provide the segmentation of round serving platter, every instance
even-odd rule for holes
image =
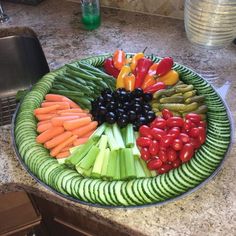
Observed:
[[[19,160],[29,174],[37,181],[55,193],[70,200],[84,204],[100,207],[139,207],[164,204],[181,198],[195,191],[204,185],[218,173],[222,166],[230,149],[233,134],[232,119],[228,107],[221,97],[211,85],[199,75],[190,69],[182,65],[175,63],[173,68],[179,72],[181,80],[188,84],[193,84],[199,95],[205,94],[205,102],[208,107],[207,120],[207,138],[205,142],[190,161],[167,173],[154,177],[123,181],[108,181],[81,177],[76,171],[58,163],[41,144],[36,143],[35,139],[37,135],[36,128],[37,122],[32,111],[36,108],[39,107],[45,96],[49,91],[55,78],[58,74],[63,74],[65,67],[63,67],[47,74],[38,82],[19,104],[12,121],[12,138],[14,149]],[[83,59],[83,61],[92,64],[93,66],[100,67],[109,55],[102,55]],[[151,55],[149,58],[157,62],[162,58]],[[77,66],[77,61],[70,64]]]

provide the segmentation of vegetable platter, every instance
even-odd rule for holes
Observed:
[[[129,54],[118,49],[114,54],[100,55],[83,59],[66,65],[45,75],[22,99],[13,120],[12,133],[16,152],[20,160],[30,174],[41,183],[60,195],[80,203],[104,207],[133,207],[167,203],[192,192],[196,190],[212,178],[220,169],[229,149],[232,136],[231,119],[226,105],[214,88],[195,72],[182,65],[173,62],[172,58],[160,58],[153,55],[147,56],[143,53]]]

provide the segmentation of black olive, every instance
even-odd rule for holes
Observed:
[[[112,112],[108,112],[105,117],[107,123],[112,124],[116,122],[116,115]]]
[[[104,101],[106,102],[110,102],[114,100],[112,94],[108,93],[109,94],[105,94],[104,97]]]
[[[142,112],[142,108],[141,105],[136,103],[135,105],[134,103],[133,110],[137,113],[141,113]]]
[[[128,123],[128,119],[123,116],[124,117],[120,117],[117,121],[118,126],[123,127],[125,127]]]
[[[98,109],[99,114],[104,115],[108,112],[107,111],[106,107],[102,106],[101,105]]]
[[[151,101],[153,97],[152,93],[144,93],[143,96],[142,96],[144,101],[149,102]]]
[[[145,118],[147,117],[141,116],[140,116],[138,120],[141,125],[148,123],[147,119]]]
[[[97,103],[102,103],[103,105],[104,101],[104,97],[101,96],[96,99],[97,101]]]
[[[151,112],[152,108],[151,105],[150,105],[146,103],[146,104],[143,105],[143,110],[150,110]]]
[[[108,111],[115,111],[116,107],[117,107],[115,102],[114,101],[110,101],[112,102],[108,103],[106,107]]]
[[[135,121],[137,117],[135,111],[131,110],[128,112],[129,121],[132,122],[134,122]]]
[[[156,117],[155,113],[153,111],[149,111],[146,115],[146,120],[147,118],[148,123],[153,121]]]
[[[111,90],[107,88],[108,89],[103,90],[101,94],[103,97],[107,94],[112,94],[112,91]]]
[[[135,89],[134,89],[132,93],[133,93],[134,96],[138,98],[141,97],[142,97],[143,93],[143,90],[141,88],[137,88]]]

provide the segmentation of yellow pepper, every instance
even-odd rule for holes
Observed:
[[[131,69],[129,65],[126,65],[122,67],[116,81],[116,86],[117,90],[119,88],[125,88],[125,77],[126,77],[131,73]]]
[[[144,53],[140,53],[142,52],[135,54],[132,58],[131,65],[130,66],[133,73],[137,65],[138,60],[144,57]]]
[[[129,74],[129,75],[125,77],[124,81],[125,85],[125,89],[128,91],[132,91],[134,90],[135,82],[135,78],[134,74],[130,73],[132,74]]]
[[[158,82],[162,82],[166,85],[172,85],[176,84],[179,80],[179,76],[178,72],[177,72],[174,70],[170,70],[168,73],[160,77],[155,81]]]

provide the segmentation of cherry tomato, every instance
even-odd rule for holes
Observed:
[[[163,163],[162,162],[159,158],[158,159],[154,159],[150,160],[147,164],[148,169],[151,170],[155,170],[161,167]]]
[[[167,119],[166,123],[168,127],[183,127],[184,123],[184,120],[180,117],[171,117]]]
[[[172,138],[177,138],[179,136],[180,132],[180,128],[178,127],[174,127],[172,128],[168,131],[169,136],[170,135],[174,137]]]
[[[199,129],[199,134],[198,139],[202,145],[206,140],[206,132],[204,128],[202,127],[197,128]]]
[[[150,127],[146,125],[142,125],[139,129],[139,132],[142,137],[147,137],[151,139],[153,138],[152,134],[151,133],[151,128]]]
[[[179,151],[183,148],[183,142],[181,140],[177,138],[178,139],[174,139],[171,145],[171,146],[174,150]]]
[[[173,140],[173,137],[172,136],[168,134],[169,135],[166,135],[162,136],[161,140],[160,141],[160,147],[165,147],[166,148],[170,146]]]
[[[137,138],[136,142],[138,146],[143,147],[149,147],[152,141],[152,140],[146,137],[140,137],[138,138]]]
[[[201,120],[201,116],[197,114],[194,113],[190,113],[186,115],[185,118],[190,120],[197,125],[199,125],[199,123]]]
[[[190,140],[189,135],[184,133],[180,133],[179,137],[178,138],[184,143],[188,143]]]
[[[182,162],[186,162],[190,160],[192,157],[194,153],[194,148],[193,144],[189,143],[186,143],[183,147],[181,151],[180,152],[180,156],[179,156]]]
[[[165,129],[166,127],[166,120],[162,118],[158,117],[156,118],[154,118],[156,119],[152,122],[150,127],[153,128]]]
[[[142,149],[141,147],[140,154],[141,152],[141,157],[144,161],[148,161],[151,157],[151,156],[149,152],[148,148],[144,147]]]
[[[158,154],[159,157],[162,162],[164,163],[168,161],[167,153],[166,150],[161,149]]]
[[[189,132],[189,136],[193,138],[197,138],[199,135],[199,128],[198,128],[194,127],[196,128],[191,128],[191,130]]]
[[[189,144],[190,142],[194,147],[196,149],[200,148],[201,144],[199,138],[190,138]]]
[[[200,121],[199,123],[199,127],[204,127],[202,128],[206,129],[206,122],[204,121]]]
[[[172,167],[170,164],[164,164],[158,169],[157,170],[158,174],[162,174],[166,173],[173,168]]]
[[[183,126],[184,130],[188,132],[189,130],[190,132],[190,129],[194,127],[194,125],[192,121],[188,119],[186,119]]]
[[[173,113],[167,109],[163,109],[162,112],[162,117],[166,120],[171,117],[173,117]]]
[[[156,156],[158,154],[159,150],[159,145],[157,141],[155,140],[153,140],[150,145],[148,151],[149,149],[149,152],[152,156]]]
[[[175,168],[179,167],[181,164],[181,160],[178,158],[172,162],[172,167]]]
[[[172,162],[176,160],[177,158],[177,153],[174,149],[170,148],[168,148],[167,151],[167,155],[168,161]]]
[[[152,128],[151,131],[152,136],[157,140],[161,140],[161,139],[165,134],[166,136],[166,132],[164,130],[157,128]]]

